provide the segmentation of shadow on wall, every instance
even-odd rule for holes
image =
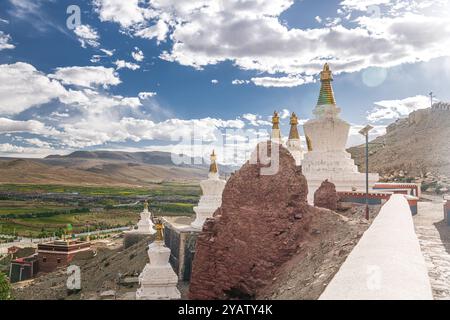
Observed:
[[[440,235],[440,237],[448,254],[450,254],[450,227],[445,220],[443,220],[434,224]]]

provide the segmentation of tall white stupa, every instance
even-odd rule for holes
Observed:
[[[313,203],[314,193],[325,179],[335,184],[337,191],[349,191],[356,190],[361,191],[365,190],[366,180],[365,174],[359,173],[357,167],[346,149],[350,125],[339,117],[341,110],[336,104],[332,87],[333,76],[327,63],[325,64],[321,76],[321,86],[320,93],[316,108],[313,111],[315,118],[305,123],[304,128],[309,152],[305,154],[302,164],[302,170],[307,180],[309,189],[308,202]],[[369,186],[371,186],[380,179],[378,174],[369,174]]]
[[[298,118],[296,114],[292,113],[290,120],[290,124],[291,126],[288,140],[286,144],[287,148],[290,152],[291,154],[294,158],[297,166],[300,166],[304,157],[304,154],[299,133],[298,130]]]
[[[217,162],[216,163],[217,158],[215,152],[213,151],[210,157],[211,161],[210,168],[207,180],[203,180],[200,184],[203,194],[201,198],[197,207],[193,207],[196,214],[196,220],[190,225],[196,229],[202,229],[203,225],[207,218],[212,217],[215,211],[221,206],[222,202],[222,194],[226,184],[225,180],[220,179],[218,167]]]
[[[139,283],[140,287],[136,293],[136,300],[172,300],[181,299],[181,295],[177,287],[178,281],[178,277],[172,268],[169,262],[170,254],[171,253],[170,249],[164,246],[163,231],[164,226],[161,220],[158,220],[155,225],[157,234],[154,242],[149,245],[148,250],[149,262],[145,267],[139,277]]]

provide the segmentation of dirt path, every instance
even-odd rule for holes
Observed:
[[[441,197],[426,196],[430,201],[423,201],[418,203],[418,215],[414,217],[414,221],[416,230],[424,257],[428,267],[430,279],[434,297],[437,300],[450,300],[450,227],[443,221],[444,217],[443,210],[443,202]]]

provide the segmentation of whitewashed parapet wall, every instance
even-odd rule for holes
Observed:
[[[321,296],[319,300],[429,300],[433,299],[431,287],[427,269],[414,228],[411,212],[407,201],[403,195],[393,195],[390,199],[382,208],[379,214],[370,227],[364,234]]]

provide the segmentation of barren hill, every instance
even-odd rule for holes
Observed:
[[[432,186],[437,189],[448,187],[450,174],[450,110],[430,109],[417,110],[410,114],[408,118],[398,120],[394,123],[387,127],[387,133],[371,142],[369,162],[370,171],[380,173],[383,180],[392,181],[417,181]],[[359,166],[361,171],[365,170],[364,158],[365,160],[364,145],[348,149]]]
[[[111,185],[134,186],[143,186],[157,182],[166,181],[197,181],[207,176],[207,164],[198,165],[194,164],[175,165],[172,161],[171,154],[163,152],[139,152],[135,153],[103,151],[78,151],[66,156],[50,156],[44,159],[30,159],[4,158],[0,159],[0,183],[26,183],[49,184],[84,185]],[[222,166],[221,170],[225,173],[232,171],[230,167]]]

